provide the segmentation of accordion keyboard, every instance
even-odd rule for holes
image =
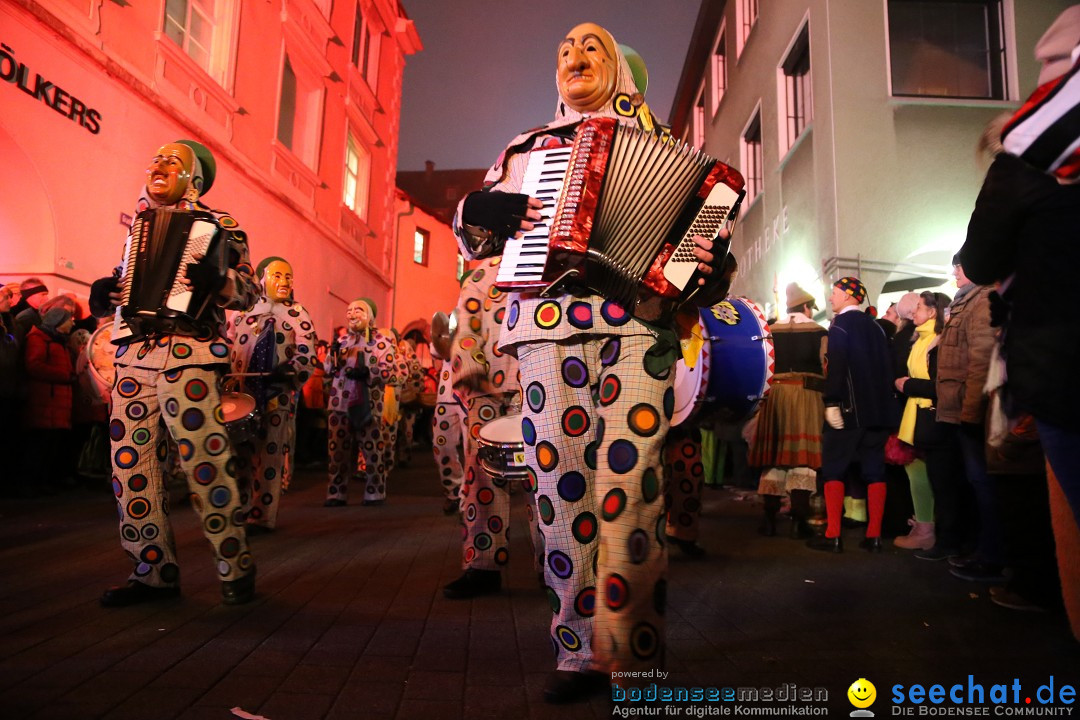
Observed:
[[[547,258],[551,221],[554,216],[573,148],[567,146],[551,149],[531,151],[520,191],[543,202],[540,221],[536,222],[534,229],[517,238],[510,238],[506,241],[497,277],[497,284],[520,288],[543,287],[547,285],[542,276]]]

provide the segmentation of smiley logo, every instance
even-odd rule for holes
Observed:
[[[852,705],[863,712],[852,712],[851,716],[872,716],[872,713],[868,713],[864,709],[872,705],[876,699],[876,688],[872,683],[864,678],[860,678],[849,687],[847,692],[847,696]]]

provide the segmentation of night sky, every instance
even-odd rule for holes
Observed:
[[[655,114],[666,122],[701,0],[667,0],[663,3],[628,0],[402,0],[409,17],[414,20],[425,50],[406,58],[398,169],[423,170],[425,160],[434,160],[438,169],[487,168],[516,134],[553,119],[557,97],[555,82],[556,46],[570,28],[582,22],[594,22],[608,29],[619,43],[631,46],[643,57],[649,69],[650,81],[646,98]]]

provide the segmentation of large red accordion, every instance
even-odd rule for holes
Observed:
[[[677,140],[621,124],[614,118],[594,118],[581,123],[572,146],[531,151],[521,192],[540,199],[545,204],[535,230],[507,241],[495,284],[507,290],[540,289],[543,296],[565,289],[584,289],[620,303],[628,312],[643,320],[658,320],[697,290],[693,235],[713,239],[722,227],[733,224],[743,195],[744,180],[738,171]],[[726,246],[715,250],[726,254]]]

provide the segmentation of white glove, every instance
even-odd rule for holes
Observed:
[[[829,406],[825,408],[825,419],[829,426],[836,430],[842,430],[844,427],[844,423],[840,407],[836,406]]]

